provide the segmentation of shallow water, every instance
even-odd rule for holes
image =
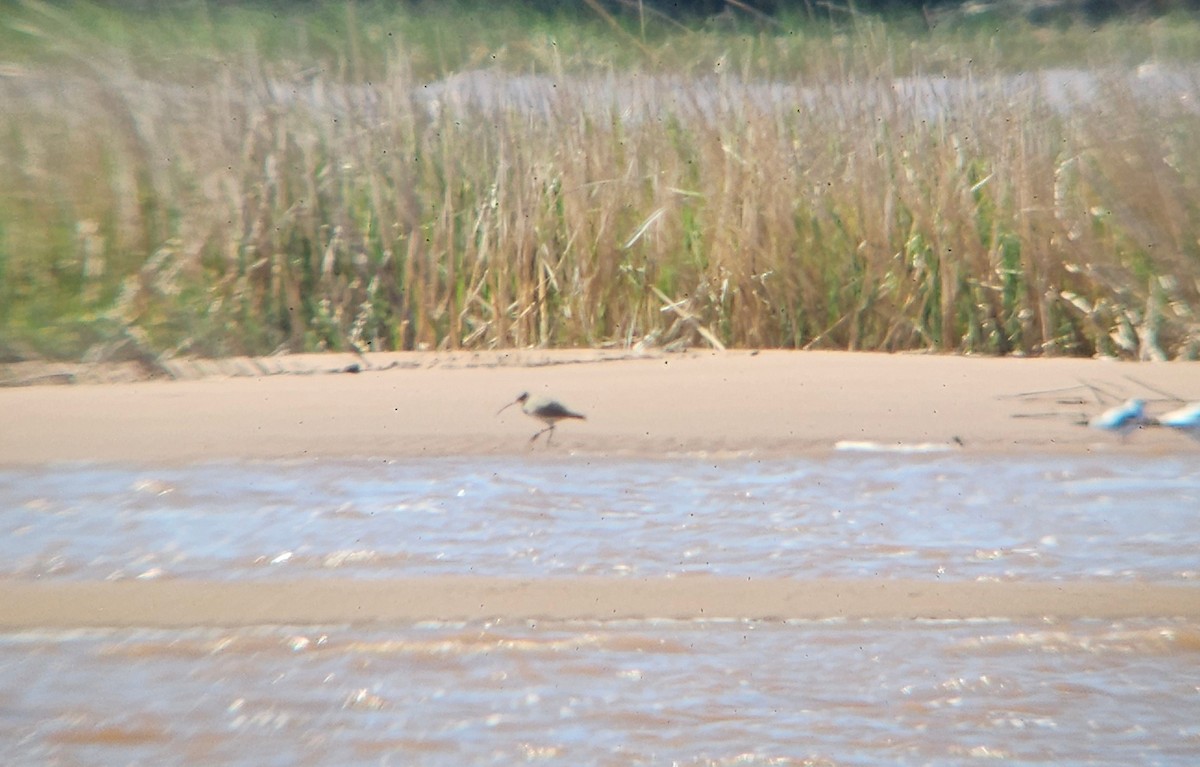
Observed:
[[[878,115],[899,107],[903,112],[931,119],[961,116],[983,107],[1022,104],[1044,105],[1061,114],[1097,106],[1116,89],[1127,91],[1146,108],[1171,108],[1193,113],[1196,109],[1197,73],[1194,68],[1175,68],[1148,64],[1132,70],[1050,68],[1007,74],[881,78],[848,76],[837,81],[781,82],[742,80],[727,75],[691,78],[617,75],[571,76],[517,75],[488,70],[465,71],[414,90],[414,100],[434,115],[445,113],[466,118],[475,115],[498,115],[516,111],[526,116],[548,119],[561,111],[565,98],[570,106],[605,118],[615,114],[628,121],[669,116],[711,121],[732,113],[809,113],[837,118],[863,113]],[[329,107],[328,87],[311,92],[291,85],[274,88],[274,98],[285,103]],[[379,95],[368,88],[340,95],[368,109],[378,103]]]
[[[369,578],[440,574],[509,576],[713,574],[788,577],[1195,580],[1200,570],[1200,468],[1191,457],[1046,457],[989,459],[962,455],[836,455],[795,460],[598,460],[591,458],[508,458],[242,463],[147,469],[88,465],[0,472],[0,576],[89,579],[183,576],[222,579],[317,577],[323,575]]]
[[[960,764],[989,756],[1015,764],[1195,764],[1200,754],[1200,628],[1162,621],[1117,623],[903,622],[679,623],[650,621],[627,624],[422,625],[369,630],[328,627],[19,634],[0,639],[0,756],[6,764],[448,765],[529,763],[631,765],[710,764]]]
[[[1197,764],[1200,751],[1200,624],[1179,620],[1079,621],[701,621],[425,623],[415,625],[39,631],[0,633],[0,764],[456,765],[529,763],[627,765],[716,764],[957,764],[993,757],[1015,764]],[[0,577],[54,581],[182,577],[215,580],[271,580],[449,575],[625,577],[693,572],[750,576],[1187,582],[1200,570],[1200,469],[1190,458],[840,454],[791,460],[613,460],[534,453],[524,458],[263,462],[158,468],[81,465],[0,471]]]

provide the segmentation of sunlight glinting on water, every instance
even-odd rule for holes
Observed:
[[[543,759],[576,763],[663,764],[682,758],[700,764],[797,764],[809,760],[862,764],[956,764],[970,758],[995,757],[1014,763],[1184,764],[1200,750],[1200,730],[1193,718],[1200,676],[1194,661],[1200,645],[1200,628],[1170,621],[1013,623],[1005,621],[836,621],[706,622],[428,624],[384,629],[269,627],[237,630],[32,632],[0,638],[0,692],[10,711],[0,722],[0,743],[22,743],[27,764],[61,759],[110,764],[140,759],[155,763],[298,764],[394,763],[505,764]]]
[[[864,577],[1049,580],[1078,578],[1192,580],[1198,577],[1200,471],[1186,458],[1049,457],[998,460],[945,454],[924,456],[848,455],[781,461],[675,459],[647,461],[559,458],[220,464],[165,469],[89,466],[0,471],[0,502],[8,511],[0,525],[0,576],[88,579],[183,577],[226,579],[340,576],[375,578],[441,574],[517,576],[718,574],[763,577]]]
[[[1200,729],[1192,715],[1200,698],[1200,626],[1181,620],[1045,620],[610,621],[550,622],[507,620],[374,626],[265,626],[235,629],[26,631],[0,635],[0,760],[6,764],[217,763],[238,765],[459,764],[956,764],[987,758],[1011,764],[1194,764],[1200,752]],[[791,460],[599,460],[582,457],[238,463],[162,468],[79,465],[0,471],[0,577],[53,581],[152,578],[263,580],[470,575],[516,577],[734,575],[747,577],[1189,581],[1196,578],[1200,545],[1200,470],[1183,458],[1046,457],[990,459],[957,454],[858,454]]]

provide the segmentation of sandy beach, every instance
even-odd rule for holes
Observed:
[[[601,352],[524,351],[484,353],[340,355],[246,362],[238,375],[205,375],[205,366],[183,366],[180,380],[69,386],[0,387],[0,466],[31,466],[61,461],[184,462],[243,458],[402,457],[448,455],[523,454],[539,424],[512,408],[497,416],[497,411],[521,392],[554,395],[589,418],[561,426],[552,449],[598,455],[737,454],[776,456],[832,450],[838,442],[951,443],[980,451],[1190,450],[1196,444],[1164,430],[1146,430],[1124,445],[1079,423],[1127,396],[1146,397],[1150,415],[1178,406],[1167,397],[1200,401],[1200,363],[1138,364],[1078,359],[1013,359],[822,352],[703,352],[643,356]],[[256,370],[305,370],[302,374],[255,375]],[[358,374],[314,372],[344,369],[353,364]]]
[[[771,457],[817,454],[868,442],[960,450],[988,460],[1016,452],[1200,453],[1200,445],[1164,429],[1146,429],[1125,443],[1079,424],[1105,407],[1104,398],[1146,397],[1151,415],[1178,406],[1171,398],[1200,399],[1200,364],[1136,364],[1074,359],[1006,359],[834,353],[738,352],[638,356],[607,352],[525,351],[487,354],[392,354],[359,358],[343,355],[177,368],[180,380],[0,388],[0,466],[20,469],[77,461],[134,464],[178,464],[218,460],[374,457],[397,461],[420,456],[477,455]],[[4,627],[242,625],[249,623],[366,623],[431,619],[515,618],[598,619],[622,618],[1021,617],[1035,615],[1075,617],[1200,616],[1200,588],[1128,583],[940,583],[743,580],[701,577],[659,580],[570,578],[546,582],[465,577],[379,582],[211,583],[168,580],[142,583],[0,582],[0,613]],[[522,391],[553,394],[589,418],[560,426],[554,445],[527,445],[539,425],[513,408],[496,413]]]

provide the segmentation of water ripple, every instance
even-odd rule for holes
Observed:
[[[602,574],[646,576],[697,573],[762,577],[867,577],[993,579],[1140,579],[1173,581],[1197,579],[1200,544],[1200,468],[1183,458],[1033,457],[985,459],[964,455],[837,454],[824,459],[604,461],[583,458],[427,459],[397,462],[373,461],[263,462],[148,469],[83,465],[0,471],[0,576],[85,579],[196,577],[214,578],[385,577],[449,574],[515,576]]]

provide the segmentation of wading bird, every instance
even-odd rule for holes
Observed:
[[[1088,423],[1089,427],[1118,434],[1123,443],[1126,439],[1128,434],[1149,422],[1144,413],[1145,403],[1143,399],[1131,399],[1120,405],[1112,408],[1091,419]]]
[[[541,396],[531,397],[527,392],[523,392],[512,402],[497,411],[497,415],[513,405],[520,404],[524,413],[545,423],[546,427],[533,435],[530,440],[530,445],[542,434],[548,432],[547,444],[551,443],[554,430],[557,422],[566,419],[575,419],[586,420],[584,415],[572,411],[556,400]]]
[[[1182,432],[1193,439],[1200,441],[1200,401],[1169,412],[1157,419],[1159,424]]]

